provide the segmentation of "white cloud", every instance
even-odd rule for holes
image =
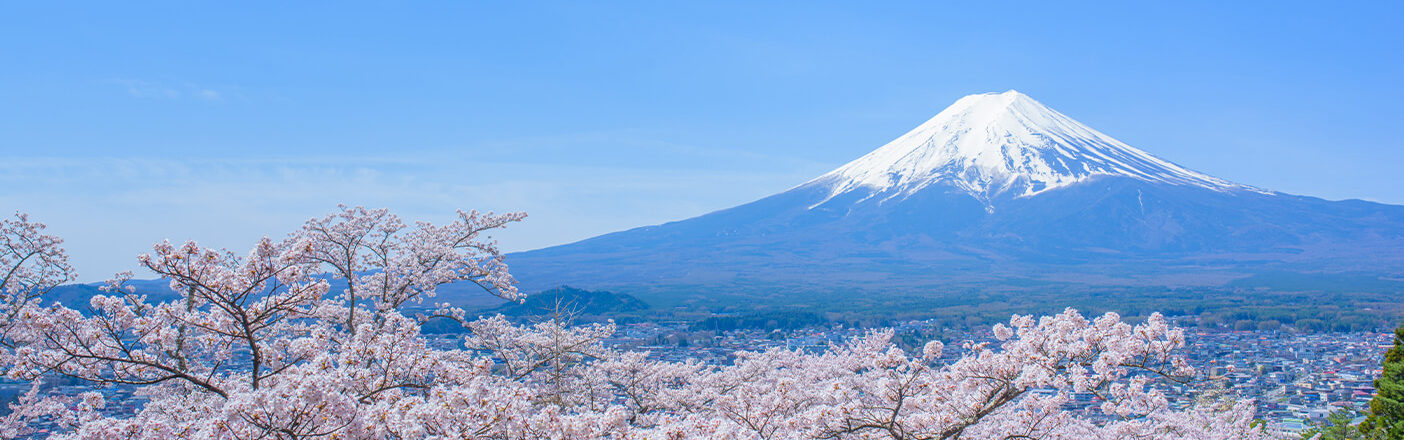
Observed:
[[[177,89],[150,82],[138,80],[116,80],[114,82],[124,87],[126,91],[130,96],[138,98],[155,98],[178,99],[182,93]]]
[[[108,81],[123,88],[129,96],[142,99],[165,99],[170,100],[193,99],[211,101],[220,101],[229,93],[216,88],[187,83],[176,84],[134,79],[117,79]]]

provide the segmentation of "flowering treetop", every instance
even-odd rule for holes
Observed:
[[[35,381],[0,428],[5,437],[23,435],[39,420],[60,425],[60,438],[308,439],[312,438],[653,439],[712,438],[775,439],[1138,438],[1265,439],[1251,424],[1251,407],[1245,404],[1173,409],[1156,384],[1190,380],[1195,373],[1178,354],[1185,336],[1157,314],[1134,326],[1111,314],[1089,319],[1072,310],[1048,317],[1017,316],[994,328],[998,342],[963,344],[958,361],[940,362],[945,345],[933,340],[915,354],[894,346],[891,331],[879,331],[819,354],[780,349],[735,353],[736,361],[728,365],[657,361],[644,352],[619,352],[602,344],[615,330],[611,323],[577,326],[559,318],[521,327],[499,316],[470,320],[461,309],[439,303],[436,313],[410,316],[404,308],[432,298],[439,285],[469,281],[506,300],[521,299],[501,252],[484,234],[524,217],[463,212],[450,225],[406,224],[387,211],[343,206],[337,213],[310,221],[283,240],[261,239],[245,254],[187,244],[159,243],[138,259],[145,269],[168,281],[181,298],[158,304],[124,286],[129,273],[117,277],[82,310],[42,302],[44,292],[73,278],[57,239],[40,234],[41,226],[20,215],[4,224],[5,316],[1,362],[8,377]],[[130,416],[103,416],[104,399],[97,392],[67,397],[48,393],[41,381],[55,376],[136,388],[148,403]],[[468,334],[456,348],[432,348],[419,329],[430,319],[456,319]],[[1075,392],[1096,395],[1109,421],[1094,421],[1063,408]]]

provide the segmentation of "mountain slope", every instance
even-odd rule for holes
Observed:
[[[485,316],[499,313],[511,317],[549,317],[558,312],[571,316],[590,317],[617,316],[624,313],[639,312],[647,309],[649,305],[632,296],[605,291],[591,291],[573,288],[568,286],[562,286],[529,295],[522,303],[509,302],[503,305],[478,312],[478,314]]]
[[[572,244],[508,255],[508,262],[527,290],[565,284],[632,292],[652,290],[804,293],[815,289],[857,289],[877,291],[917,291],[960,285],[1008,287],[1028,280],[1135,285],[1220,284],[1264,271],[1365,272],[1394,277],[1404,264],[1404,207],[1357,201],[1336,202],[1272,192],[1211,177],[1158,158],[1087,127],[1018,92],[966,96],[915,129],[867,155],[790,190],[751,203],[685,220],[604,235]]]

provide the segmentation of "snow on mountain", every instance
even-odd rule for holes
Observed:
[[[933,185],[946,185],[966,192],[989,205],[990,200],[998,195],[1030,196],[1078,183],[1097,176],[1125,176],[1145,181],[1194,186],[1221,191],[1238,189],[1255,190],[1187,169],[1130,146],[1082,124],[1014,90],[1006,92],[970,95],[962,98],[929,120],[893,141],[837,169],[800,186],[826,186],[831,191],[825,202],[839,195],[859,190],[871,190],[874,197],[901,198]]]
[[[907,134],[827,174],[778,194],[697,217],[603,235],[575,243],[508,255],[508,262],[527,291],[563,284],[621,291],[769,293],[778,290],[799,293],[838,288],[898,290],[948,289],[952,287],[1025,289],[1020,279],[1052,283],[1118,285],[1212,285],[1252,274],[1350,272],[1404,278],[1404,207],[1357,201],[1331,201],[1274,192],[1236,184],[1181,167],[1098,132],[1015,91],[966,96]]]

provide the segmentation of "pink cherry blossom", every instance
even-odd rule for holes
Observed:
[[[502,254],[485,233],[523,218],[522,214],[495,215],[466,212],[449,225],[405,224],[386,210],[342,207],[336,214],[312,220],[283,240],[263,238],[244,254],[189,243],[158,243],[137,261],[182,296],[159,304],[125,286],[131,274],[120,274],[81,310],[43,301],[45,292],[74,278],[58,240],[22,214],[3,223],[0,252],[3,347],[0,366],[8,377],[35,381],[0,425],[0,437],[28,435],[34,422],[45,419],[62,429],[54,438],[89,439],[469,439],[959,439],[1154,439],[1267,439],[1252,423],[1252,406],[1243,402],[1172,409],[1163,391],[1165,384],[1193,380],[1195,373],[1178,353],[1185,335],[1157,314],[1134,326],[1112,313],[1089,319],[1074,310],[1043,317],[1017,315],[992,329],[998,342],[966,342],[958,360],[942,361],[947,344],[933,340],[911,354],[894,345],[892,330],[878,330],[820,353],[781,349],[737,353],[727,366],[654,360],[647,352],[616,351],[603,343],[616,331],[613,323],[575,325],[562,315],[530,325],[518,325],[499,315],[469,321],[462,309],[435,303],[431,314],[409,314],[447,283],[472,283],[506,300],[521,300]],[[41,381],[51,377],[77,378],[102,384],[134,386],[149,401],[132,416],[102,416],[108,403],[99,394],[47,395]],[[435,348],[420,330],[431,319],[452,319],[468,334],[457,347]],[[1090,393],[1101,399],[1102,419],[1066,409],[1073,393]]]

